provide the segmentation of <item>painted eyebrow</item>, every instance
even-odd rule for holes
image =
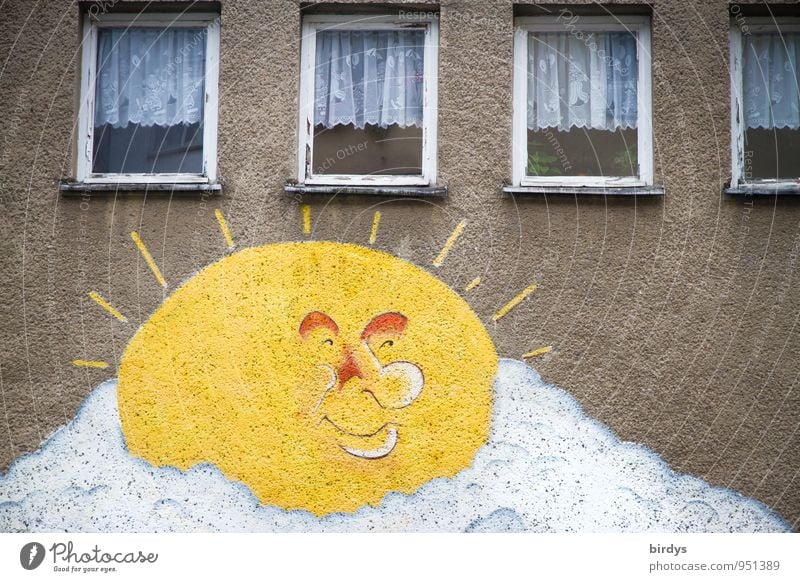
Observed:
[[[314,311],[306,315],[301,323],[298,331],[303,339],[307,339],[308,335],[315,330],[321,328],[329,329],[334,335],[339,335],[339,328],[333,319],[326,314],[318,311]]]
[[[404,331],[407,325],[408,318],[402,314],[394,312],[389,312],[378,315],[370,321],[364,329],[361,335],[361,340],[367,340],[376,333],[385,332],[400,334]]]

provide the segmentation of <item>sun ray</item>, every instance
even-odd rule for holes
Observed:
[[[481,277],[477,277],[471,281],[464,289],[465,291],[469,291],[478,286],[481,282]]]
[[[301,205],[303,220],[303,233],[307,235],[311,233],[311,210],[310,205],[306,204]]]
[[[538,348],[522,355],[522,357],[526,359],[541,356],[551,352],[553,348],[550,346],[543,346],[545,347]]]
[[[499,310],[491,319],[496,322],[507,314],[513,309],[537,288],[537,284],[531,284],[519,294],[516,296]]]
[[[466,220],[462,220],[457,226],[449,237],[441,251],[433,263],[435,267],[440,267],[456,241],[463,232],[467,224]]]
[[[153,259],[137,232],[133,231],[131,235],[140,252],[158,281],[163,287],[167,287],[167,284],[164,278]]]
[[[89,291],[89,297],[95,301],[99,305],[118,320],[127,323],[128,319],[124,316],[97,293],[94,291]]]
[[[220,209],[215,209],[215,214],[221,230],[224,237],[227,243],[228,249],[232,249],[234,246],[234,244],[232,236],[226,221]]]
[[[85,367],[103,369],[109,368],[107,362],[101,361],[75,360],[74,360],[71,361],[72,365],[79,367]]]
[[[370,235],[369,242],[371,245],[375,243],[379,225],[380,221],[381,215],[380,211],[376,211],[374,216],[371,233]]]

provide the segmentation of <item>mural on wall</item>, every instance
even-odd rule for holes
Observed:
[[[368,248],[329,242],[303,242],[270,245],[238,252],[205,269],[173,294],[140,330],[125,351],[119,371],[118,399],[123,435],[131,453],[157,466],[174,466],[184,470],[204,461],[218,467],[227,477],[245,483],[263,503],[290,509],[306,509],[317,515],[378,504],[388,491],[410,493],[434,477],[451,477],[468,466],[489,433],[492,382],[497,370],[497,355],[488,334],[463,299],[427,272],[405,261]]]
[[[462,297],[423,268],[385,253],[350,243],[306,242],[273,244],[236,252],[199,272],[171,295],[134,336],[123,354],[117,379],[102,383],[88,396],[75,418],[48,438],[37,452],[19,458],[0,479],[0,531],[788,531],[789,525],[761,503],[672,470],[656,454],[639,445],[620,442],[606,427],[586,416],[569,393],[543,382],[534,369],[517,360],[500,359],[484,326]],[[504,317],[536,289],[532,284],[499,309],[493,319]],[[445,244],[433,266],[441,265],[467,224],[462,221]],[[136,232],[133,238],[157,280],[165,280]],[[125,317],[97,293],[92,299],[119,320]],[[219,210],[216,215],[230,249],[234,240]],[[105,362],[74,360],[73,365],[103,367]],[[380,216],[377,212],[369,244],[374,242]],[[309,209],[304,207],[304,231],[309,232]],[[535,356],[550,350],[544,346],[525,355]]]

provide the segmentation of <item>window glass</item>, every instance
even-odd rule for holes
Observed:
[[[195,28],[118,27],[98,29],[97,78],[95,90],[93,161],[93,173],[203,173],[203,130],[206,28]]]
[[[571,32],[532,32],[528,34],[527,139],[528,156],[526,172],[527,176],[636,176],[638,172],[637,132],[638,114],[638,67],[636,34],[629,32],[602,32],[575,34]]]
[[[314,136],[312,174],[355,174],[422,175],[424,80],[424,49],[425,33],[421,30],[367,30],[363,31],[318,31],[316,37],[314,96]]]
[[[798,83],[800,76],[800,33],[780,34],[776,33],[755,33],[743,36],[742,54],[744,133],[744,179],[794,179],[800,176],[800,103]]]

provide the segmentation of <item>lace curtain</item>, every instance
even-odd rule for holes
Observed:
[[[637,85],[638,69],[636,39],[632,33],[587,33],[580,38],[574,33],[529,33],[528,70],[528,129],[535,130],[551,127],[564,131],[574,128],[609,130],[637,128]]]
[[[318,33],[316,41],[315,98],[315,124],[331,128],[337,125],[351,124],[356,128],[363,128],[367,124],[385,127],[395,124],[401,127],[422,126],[423,106],[424,31],[397,31],[325,31]]]
[[[205,29],[199,28],[107,28],[98,30],[98,69],[95,105],[95,126],[109,124],[117,128],[133,123],[143,126],[169,126],[198,123],[203,119],[205,50]]]
[[[751,34],[743,37],[743,90],[745,123],[747,128],[779,129],[783,128],[800,129],[800,93],[798,86],[800,75],[800,33],[780,34],[772,34]]]

